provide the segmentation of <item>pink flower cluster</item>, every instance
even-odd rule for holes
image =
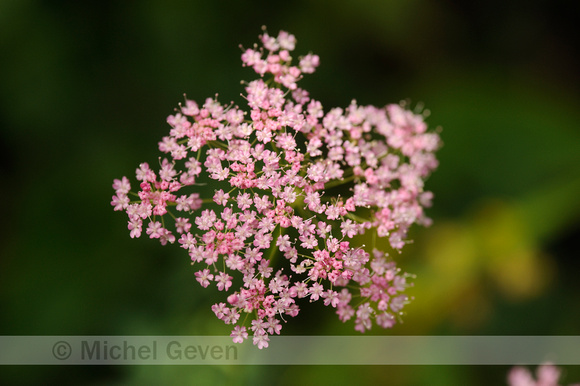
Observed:
[[[141,237],[142,231],[164,244],[177,242],[188,253],[196,270],[195,277],[202,287],[213,285],[227,294],[211,308],[219,319],[234,326],[231,336],[235,342],[241,342],[251,334],[258,348],[268,347],[269,334],[279,334],[284,315],[295,316],[299,313],[298,299],[307,298],[335,309],[340,321],[354,320],[356,330],[363,332],[371,328],[373,322],[384,328],[393,326],[408,298],[404,293],[410,275],[401,273],[387,253],[376,248],[378,238],[385,238],[393,250],[400,251],[407,241],[407,231],[412,224],[430,224],[422,209],[430,204],[433,195],[423,189],[423,182],[438,165],[433,152],[440,146],[439,135],[429,131],[422,117],[396,104],[384,107],[360,106],[354,101],[346,109],[334,108],[325,113],[322,104],[296,85],[303,75],[314,72],[319,63],[318,56],[311,54],[301,57],[295,66],[291,54],[296,42],[294,36],[283,31],[274,38],[265,32],[261,37],[262,47],[255,46],[242,53],[243,65],[254,69],[260,78],[245,84],[248,112],[232,104],[222,105],[215,99],[208,99],[201,106],[190,99],[166,120],[172,128],[159,144],[160,151],[166,154],[157,173],[145,162],[136,171],[140,191],[133,194],[127,177],[114,181],[115,195],[112,202],[115,210],[127,212],[130,237]]]

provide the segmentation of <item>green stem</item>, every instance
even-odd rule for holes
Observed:
[[[325,189],[328,189],[343,185],[348,183],[356,179],[358,177],[353,174],[348,177],[333,181],[326,184],[325,185]]]
[[[350,219],[359,223],[363,223],[371,221],[363,218],[354,214],[349,212],[349,213],[346,214],[346,217]]]
[[[285,228],[279,227],[280,229],[279,235],[273,239],[272,245],[270,248],[270,252],[268,257],[269,263],[273,263],[278,251],[278,247],[276,245],[277,239],[282,236],[285,232]],[[273,233],[276,232],[276,228],[273,232]]]

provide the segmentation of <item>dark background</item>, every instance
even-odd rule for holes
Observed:
[[[199,288],[185,254],[178,247],[162,247],[150,240],[130,240],[124,215],[111,210],[112,180],[125,175],[132,178],[139,162],[157,162],[157,141],[168,132],[165,120],[185,94],[199,102],[218,93],[223,104],[231,100],[243,106],[241,79],[254,80],[252,71],[241,67],[239,44],[250,48],[265,24],[272,35],[284,28],[298,38],[295,56],[313,52],[321,57],[320,69],[300,82],[325,108],[346,107],[354,97],[361,104],[384,105],[406,99],[430,109],[429,126],[442,128],[443,147],[438,154],[441,166],[426,184],[435,194],[432,228],[413,230],[414,242],[397,259],[404,269],[417,275],[404,323],[387,332],[373,330],[372,334],[423,335],[580,335],[579,239],[580,235],[580,66],[577,40],[579,2],[570,1],[429,1],[335,0],[263,2],[149,0],[83,2],[73,1],[0,0],[0,92],[2,241],[0,248],[0,333],[4,335],[226,335],[230,330],[210,312],[216,293]],[[506,366],[274,367],[39,367],[0,367],[0,381],[27,384],[118,384],[225,383],[237,384],[370,383],[401,385],[505,384]],[[285,334],[356,334],[351,323],[341,324],[329,309],[305,305],[299,316],[284,326]],[[580,382],[578,367],[565,367],[563,383]]]

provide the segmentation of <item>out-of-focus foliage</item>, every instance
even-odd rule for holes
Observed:
[[[241,68],[239,44],[250,46],[265,24],[272,33],[284,28],[298,37],[297,54],[313,52],[321,57],[320,69],[303,83],[324,106],[347,106],[353,97],[361,104],[381,105],[409,98],[413,105],[422,102],[432,113],[428,124],[441,127],[444,146],[439,153],[440,168],[426,184],[435,194],[431,229],[414,229],[412,244],[396,257],[404,269],[417,275],[404,323],[387,334],[579,335],[580,318],[579,251],[580,221],[580,62],[575,36],[579,6],[571,1],[492,2],[345,0],[262,2],[152,0],[87,2],[36,0],[0,0],[0,116],[2,169],[3,239],[0,248],[0,332],[4,335],[223,335],[229,332],[211,313],[212,294],[198,289],[186,255],[177,248],[162,248],[155,242],[129,240],[124,217],[109,207],[112,179],[131,174],[140,161],[156,162],[155,145],[167,129],[165,119],[185,94],[199,101],[219,93],[220,100],[242,104],[240,80],[251,77],[251,71]],[[0,382],[74,384],[229,383],[233,384],[360,383],[408,385],[502,384],[507,367],[161,367],[116,367],[90,368],[1,368]],[[304,303],[300,317],[284,326],[287,334],[355,334],[352,324],[340,325],[330,309],[317,310]],[[566,368],[562,382],[580,381],[579,369]]]

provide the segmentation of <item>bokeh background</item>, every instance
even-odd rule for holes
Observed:
[[[580,335],[580,127],[580,56],[576,39],[580,2],[555,0],[465,2],[459,1],[314,0],[267,2],[149,0],[135,1],[97,1],[0,0],[0,92],[2,240],[0,247],[0,334],[11,335],[226,335],[229,328],[216,320],[209,308],[216,294],[198,287],[186,255],[179,248],[163,247],[148,239],[130,240],[124,216],[110,208],[112,179],[132,175],[139,162],[156,163],[156,143],[168,130],[165,120],[186,94],[199,102],[218,93],[220,101],[242,104],[240,79],[253,80],[252,70],[241,68],[239,44],[251,47],[265,24],[273,35],[283,28],[297,36],[296,55],[314,52],[322,58],[318,71],[301,82],[326,107],[347,106],[354,97],[361,104],[383,105],[406,99],[430,109],[429,126],[441,126],[444,146],[438,154],[441,166],[426,184],[435,194],[431,229],[413,229],[413,242],[397,259],[404,269],[417,275],[404,323],[387,332],[373,330],[372,334],[425,335]],[[210,367],[41,367],[0,367],[0,383],[39,384],[309,384],[476,385],[505,384],[506,366]],[[328,308],[305,305],[300,315],[284,327],[286,334],[355,334],[352,323],[343,325]],[[564,383],[580,382],[580,370],[572,366],[564,368]]]

